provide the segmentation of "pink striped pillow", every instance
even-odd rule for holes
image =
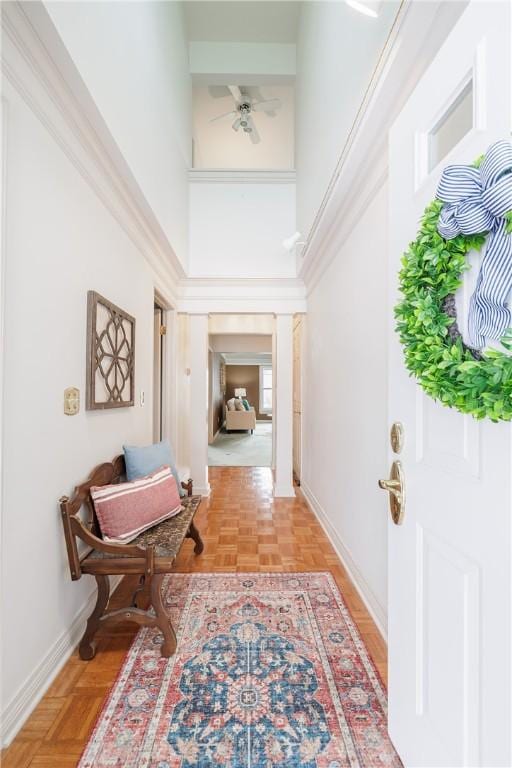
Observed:
[[[182,508],[177,485],[169,467],[164,466],[147,476],[131,482],[102,486],[93,486],[90,490],[103,538],[106,542],[123,543],[129,542],[142,532],[156,524],[179,513]]]

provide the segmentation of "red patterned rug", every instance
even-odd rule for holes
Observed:
[[[386,693],[331,575],[324,573],[259,574],[172,574],[166,583],[167,604],[178,632],[178,650],[170,660],[160,658],[160,636],[152,629],[140,629],[83,755],[79,768],[181,768],[222,766],[228,768],[319,768],[401,766],[386,732]]]

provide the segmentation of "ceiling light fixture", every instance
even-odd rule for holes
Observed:
[[[345,0],[346,4],[356,10],[360,13],[373,18],[377,18],[379,14],[379,11],[381,3],[380,0]]]

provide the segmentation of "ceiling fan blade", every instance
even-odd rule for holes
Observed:
[[[233,122],[232,127],[234,131],[238,131],[240,127],[241,123],[241,118],[239,117]]]
[[[281,101],[279,98],[266,99],[268,100],[258,101],[252,102],[251,106],[252,110],[257,111],[272,112],[278,109],[282,106]]]
[[[249,118],[248,122],[248,126],[251,130],[250,129],[249,135],[250,139],[253,144],[257,144],[260,143],[260,137],[255,124],[252,118]]]
[[[243,100],[243,95],[239,87],[240,86],[232,85],[227,85],[228,88],[237,104],[242,102]]]
[[[231,111],[224,113],[213,118],[208,121],[211,123],[229,117],[234,116],[238,114],[238,112],[234,110],[231,110]]]

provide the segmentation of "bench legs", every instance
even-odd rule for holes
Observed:
[[[199,531],[194,524],[193,520],[190,524],[189,529],[186,535],[186,538],[192,538],[195,543],[194,552],[197,556],[203,552],[204,545],[200,535]]]
[[[156,617],[156,623],[163,635],[164,640],[161,649],[162,656],[167,658],[174,654],[177,645],[177,641],[173,626],[164,606],[164,602],[162,597],[161,584],[165,574],[157,574],[152,577],[151,582],[151,601],[155,611]]]
[[[79,646],[79,655],[82,660],[90,660],[94,657],[96,650],[93,640],[100,623],[102,615],[103,615],[108,603],[110,591],[109,576],[96,574],[95,576],[98,590],[97,601],[94,609],[87,621],[86,629]]]
[[[128,607],[106,611],[109,599],[110,584],[108,575],[95,574],[98,590],[97,601],[94,609],[87,621],[86,629],[79,646],[79,655],[82,660],[92,660],[97,650],[93,641],[100,624],[109,623],[119,623],[127,620],[135,622],[141,626],[158,627],[163,636],[161,651],[163,657],[170,657],[176,651],[177,641],[173,626],[165,608],[161,590],[164,574],[156,574],[140,583],[134,593],[132,605]],[[153,608],[154,615],[147,610],[149,602]]]

